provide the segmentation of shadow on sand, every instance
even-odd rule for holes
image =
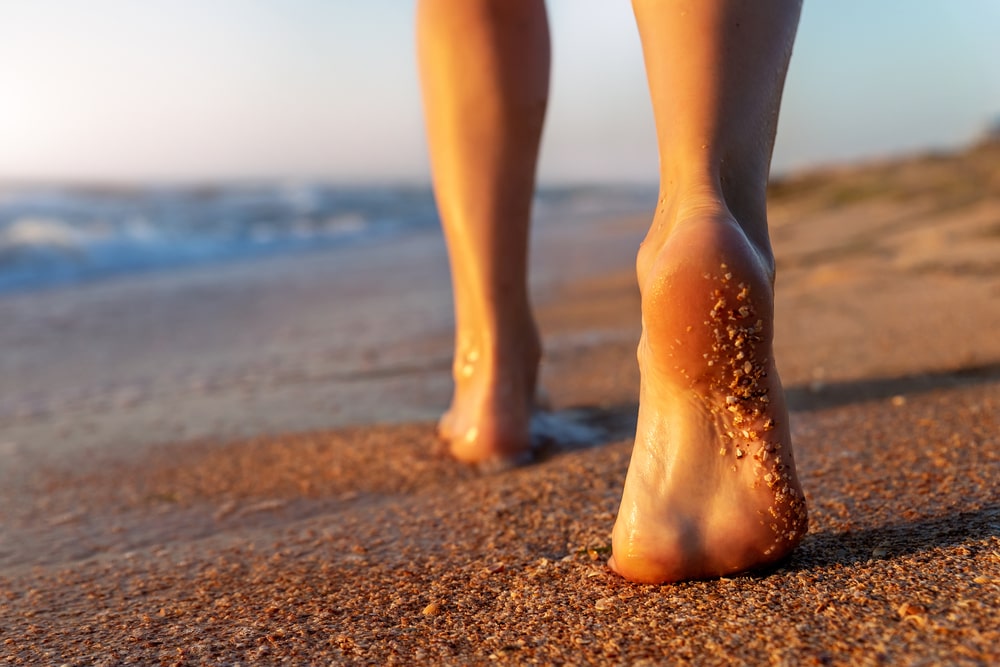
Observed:
[[[785,567],[794,570],[799,570],[837,565],[850,566],[922,553],[935,549],[962,545],[976,549],[973,543],[1000,536],[1000,503],[993,502],[980,508],[880,526],[842,531],[828,530],[808,535]]]
[[[896,396],[911,396],[938,390],[1000,381],[1000,362],[992,362],[956,369],[917,373],[908,375],[834,382],[818,387],[797,385],[785,389],[790,411],[810,411],[844,406],[864,402],[887,399]]]
[[[905,375],[833,382],[817,388],[806,385],[795,385],[785,389],[790,412],[807,412],[887,399],[897,396],[911,397],[937,390],[1000,382],[1000,362],[992,362],[963,368]],[[632,438],[636,428],[638,405],[635,401],[609,406],[575,406],[552,412],[554,417],[601,431],[605,437],[599,442],[591,441],[584,443],[561,443],[554,449],[563,451],[586,448]]]

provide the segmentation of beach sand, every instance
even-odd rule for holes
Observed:
[[[776,356],[789,396],[796,456],[811,512],[810,533],[791,559],[768,572],[666,586],[631,585],[604,567],[635,425],[639,318],[632,263],[645,218],[548,220],[536,229],[532,257],[534,292],[546,348],[542,379],[570,441],[547,443],[535,465],[495,474],[480,474],[438,456],[433,421],[449,401],[451,309],[443,247],[437,233],[296,257],[169,273],[0,298],[0,656],[8,664],[625,664],[997,664],[1000,660],[1000,169],[996,148],[983,147],[955,156],[930,156],[802,175],[775,185],[770,212],[778,265]]]

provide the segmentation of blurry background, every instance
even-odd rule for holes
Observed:
[[[412,224],[433,224],[434,212],[426,192],[428,173],[414,54],[414,6],[409,0],[354,2],[343,0],[146,0],[140,3],[112,0],[0,0],[0,290],[140,267],[167,265],[335,241]],[[982,134],[1000,114],[1000,9],[995,0],[934,1],[817,0],[806,3],[788,80],[774,163],[776,175],[816,165],[963,146]],[[654,186],[657,157],[639,42],[628,1],[553,0],[549,3],[554,49],[552,96],[539,177],[544,186],[631,184]],[[191,184],[218,186],[210,193],[181,188]],[[65,187],[87,183],[86,193]]]
[[[0,174],[4,180],[109,180],[120,181],[279,178],[426,182],[427,172],[414,59],[413,4],[407,0],[348,1],[344,0],[147,0],[138,4],[113,0],[4,0],[0,5]],[[993,0],[935,1],[816,0],[806,3],[788,81],[775,164],[777,170],[933,147],[950,147],[970,140],[1000,110],[1000,5]],[[549,5],[554,47],[553,92],[541,171],[541,182],[649,181],[656,177],[653,132],[639,44],[629,3],[624,0],[551,0]]]

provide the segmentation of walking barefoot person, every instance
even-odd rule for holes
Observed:
[[[669,582],[735,573],[782,559],[801,541],[807,526],[805,502],[794,467],[785,401],[772,352],[774,262],[767,230],[765,192],[781,94],[800,11],[798,0],[633,0],[652,99],[660,160],[660,202],[636,261],[642,308],[642,335],[637,353],[642,380],[637,434],[613,536],[612,570],[638,582]],[[517,462],[531,457],[530,428],[541,348],[527,289],[527,237],[537,158],[548,93],[550,49],[544,0],[419,0],[418,49],[435,192],[449,250],[456,309],[455,394],[438,427],[454,458],[469,462]]]

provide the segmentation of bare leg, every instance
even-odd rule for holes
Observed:
[[[529,427],[540,354],[539,338],[531,313],[526,279],[528,229],[541,131],[547,103],[550,53],[547,20],[543,0],[420,0],[418,11],[418,50],[435,193],[442,218],[450,259],[456,310],[455,391],[452,404],[438,426],[454,457],[469,462],[516,461],[530,452]]]
[[[657,129],[660,158],[661,200],[637,259],[637,274],[642,295],[643,333],[638,352],[642,380],[637,435],[613,536],[612,568],[634,581],[663,582],[723,575],[770,563],[787,555],[802,540],[807,523],[804,499],[795,473],[784,395],[773,359],[773,260],[766,223],[765,191],[781,93],[801,6],[795,0],[632,0],[643,45]]]

